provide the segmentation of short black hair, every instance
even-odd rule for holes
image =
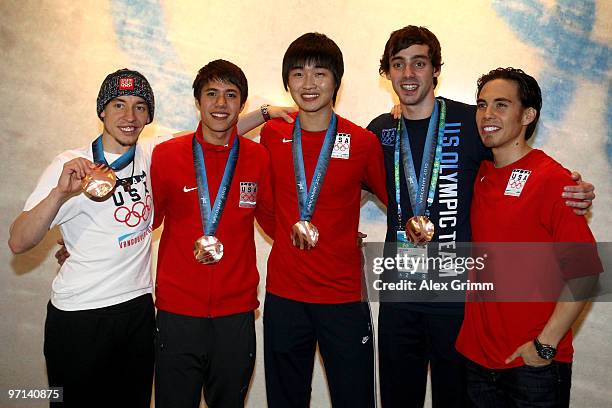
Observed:
[[[223,82],[230,83],[236,86],[240,92],[240,99],[241,105],[244,105],[248,96],[248,83],[245,75],[241,69],[236,65],[226,60],[219,59],[210,62],[200,69],[193,83],[194,98],[199,101],[202,88],[210,81],[217,80]]]
[[[435,71],[439,71],[442,65],[441,48],[440,44],[437,38],[431,31],[424,27],[411,25],[392,32],[385,46],[384,52],[380,60],[379,75],[388,74],[390,69],[390,59],[399,52],[413,45],[427,45],[429,49],[428,55]],[[438,78],[434,76],[433,80],[434,88],[437,86]]]
[[[531,108],[535,109],[536,113],[535,119],[528,125],[526,130],[525,139],[528,140],[533,134],[540,116],[540,112],[542,107],[542,99],[541,90],[536,80],[531,76],[520,69],[516,69],[511,67],[503,68],[500,67],[490,71],[490,72],[481,76],[477,82],[477,98],[478,98],[484,85],[489,82],[496,79],[503,79],[513,81],[517,84],[519,97],[523,108]]]
[[[295,68],[302,67],[309,63],[330,70],[334,76],[335,84],[335,88],[333,96],[333,103],[335,104],[338,91],[344,71],[343,56],[341,51],[335,42],[323,34],[317,33],[306,33],[301,36],[292,42],[285,53],[283,59],[282,74],[285,90],[288,90],[288,79],[290,70]]]

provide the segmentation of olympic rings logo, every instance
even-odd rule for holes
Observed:
[[[246,193],[248,192],[242,192],[240,196],[240,200],[243,201],[252,202],[256,201],[256,192],[252,192]]]
[[[515,189],[522,189],[524,186],[525,181],[511,181],[509,182],[510,188]]]
[[[334,146],[334,150],[339,151],[345,151],[349,149],[349,145],[346,143],[336,143]]]
[[[125,224],[129,227],[135,227],[139,225],[141,221],[147,221],[151,214],[151,196],[147,195],[144,202],[142,201],[137,202],[132,205],[131,210],[126,206],[121,206],[116,209],[114,213],[114,216],[117,221]]]

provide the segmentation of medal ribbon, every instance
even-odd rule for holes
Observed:
[[[302,148],[301,128],[299,115],[297,116],[293,130],[293,141],[292,146],[294,170],[295,176],[299,211],[301,221],[311,221],[314,211],[328,167],[335,140],[337,123],[337,119],[336,115],[333,111],[320,152],[316,167],[309,188],[306,181]]]
[[[212,208],[212,210],[203,150],[195,135],[192,140],[192,151],[197,183],[200,211],[204,235],[209,236],[214,236],[216,232],[227,198],[237,162],[239,150],[239,135],[236,136],[228,157],[221,182]]]
[[[124,153],[109,165],[105,158],[102,140],[102,134],[97,139],[92,142],[92,151],[94,163],[99,164],[103,164],[109,167],[114,171],[118,171],[124,168],[128,165],[134,160],[136,145],[131,146],[129,150]]]
[[[438,128],[438,138],[436,146],[436,151],[431,178],[430,186],[428,194],[427,205],[427,209],[432,205],[434,198],[438,180],[442,153],[442,143],[444,135],[446,114],[446,105],[444,99],[437,100],[440,104],[440,112]],[[429,210],[427,210],[425,215],[429,216]]]
[[[394,172],[396,196],[396,200],[398,207],[398,228],[403,230],[400,190],[400,157],[402,162],[413,215],[429,215],[429,208],[433,202],[438,179],[442,152],[442,140],[444,133],[446,110],[445,100],[438,99],[429,122],[419,178],[417,181],[415,168],[409,141],[407,126],[401,126],[403,118],[399,120],[396,132],[394,159]],[[434,135],[436,122],[438,122],[437,141]],[[429,183],[429,190],[425,189]],[[427,199],[424,198],[427,193]]]

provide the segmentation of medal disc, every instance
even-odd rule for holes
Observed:
[[[293,225],[291,233],[291,238],[293,245],[301,249],[311,249],[315,247],[318,241],[319,235],[318,229],[311,222],[307,221],[300,221]]]
[[[103,165],[99,165],[92,169],[91,173],[85,176],[82,180],[82,190],[89,195],[96,198],[105,198],[114,188],[117,181],[115,173],[108,167]]]
[[[416,245],[422,245],[432,240],[435,231],[435,227],[433,223],[427,216],[422,215],[416,216],[410,218],[407,223],[405,227],[406,235],[411,242]]]
[[[223,245],[219,239],[213,236],[209,236],[205,235],[196,240],[194,246],[194,255],[197,261],[203,264],[210,264],[218,262],[223,256],[224,250]]]

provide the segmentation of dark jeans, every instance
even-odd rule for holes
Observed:
[[[569,407],[572,363],[565,363],[554,361],[543,367],[522,366],[509,369],[494,370],[483,367],[471,361],[467,363],[468,378],[468,395],[473,406],[481,408],[531,407],[552,408]]]

